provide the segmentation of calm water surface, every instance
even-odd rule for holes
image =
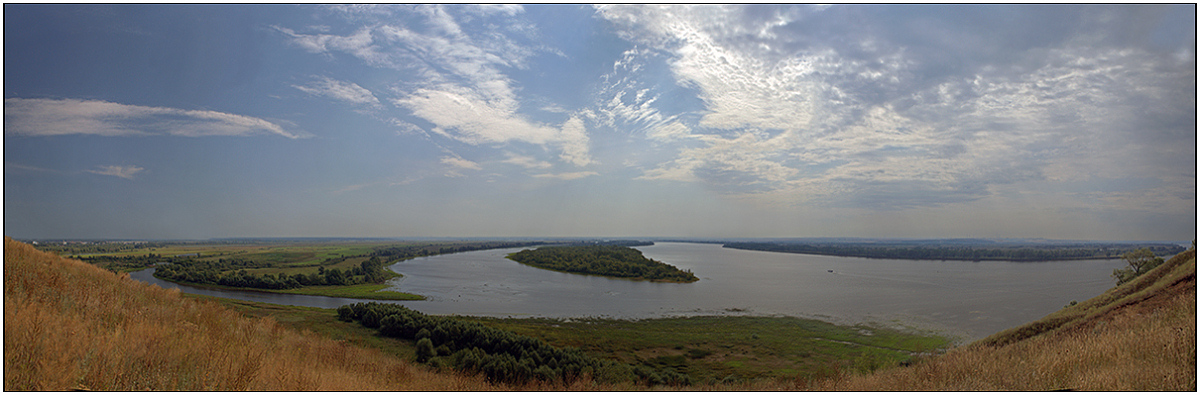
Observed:
[[[717,244],[661,243],[638,248],[648,257],[693,271],[702,280],[689,284],[653,283],[555,272],[524,266],[504,257],[521,249],[488,250],[412,259],[389,267],[405,276],[391,281],[396,290],[428,296],[427,301],[397,302],[426,313],[495,316],[652,318],[685,315],[784,315],[817,318],[842,323],[870,321],[936,330],[968,341],[1045,316],[1073,300],[1087,300],[1112,287],[1111,271],[1124,265],[1122,260],[1019,262],[919,261],[834,257],[726,249]],[[332,308],[359,300],[322,297],[197,289],[158,280],[145,271],[132,274],[133,278],[196,293],[274,303]]]

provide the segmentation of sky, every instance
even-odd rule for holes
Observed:
[[[747,237],[1042,238],[1084,240],[1192,240],[1196,234],[1196,5],[656,5],[594,6],[578,5],[4,5],[4,234],[19,238],[191,239],[222,237]]]

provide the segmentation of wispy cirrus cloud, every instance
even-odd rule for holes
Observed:
[[[618,27],[618,34],[642,48],[615,61],[609,100],[600,102],[598,117],[646,127],[646,137],[662,143],[676,142],[676,155],[645,171],[642,178],[697,182],[729,194],[882,209],[939,206],[987,198],[1007,184],[1091,177],[1097,168],[1126,177],[1171,177],[1149,170],[1171,166],[1165,162],[1194,160],[1194,149],[1177,149],[1194,141],[1194,66],[1174,53],[1127,45],[1132,38],[1111,39],[1113,35],[1136,35],[1110,16],[1121,9],[1104,7],[1086,12],[1076,10],[1003,8],[1022,23],[1000,23],[989,15],[998,9],[981,6],[959,6],[952,12],[973,17],[971,24],[938,9],[904,7],[848,7],[724,6],[599,7],[598,14]],[[665,91],[640,81],[665,66],[678,85],[694,89],[702,103],[697,120],[657,105]],[[1137,8],[1134,19],[1154,18],[1150,9]],[[978,22],[995,28],[982,35]],[[1187,183],[1188,173],[1168,183]],[[997,28],[1012,34],[992,34]]]
[[[500,162],[504,163],[513,164],[529,169],[548,169],[553,166],[551,163],[538,160],[530,156],[521,155],[510,152],[506,153],[507,159]]]
[[[103,166],[98,166],[98,169],[94,170],[86,170],[87,172],[100,175],[113,176],[126,179],[133,179],[136,174],[145,170],[144,168],[137,166],[107,165]]]
[[[328,77],[323,77],[307,85],[292,85],[296,88],[307,93],[319,96],[323,96],[353,104],[364,105],[375,107],[379,106],[380,102],[372,92],[352,82],[336,80]]]
[[[450,167],[445,174],[448,177],[460,177],[464,176],[461,172],[461,170],[482,170],[482,167],[478,163],[458,157],[445,156],[440,159],[441,163]]]
[[[585,171],[581,172],[552,173],[550,173],[533,175],[533,177],[540,178],[546,178],[562,180],[571,180],[583,178],[598,175],[598,173],[593,171]]]
[[[262,134],[272,134],[294,139],[306,136],[291,132],[272,122],[258,118],[214,111],[181,109],[122,104],[104,101],[69,99],[35,99],[5,98],[4,125],[5,135],[16,136],[42,136],[84,134],[107,136],[132,136],[169,135],[189,137],[224,136],[242,136]]]
[[[530,57],[545,49],[529,41],[529,27],[511,19],[525,11],[519,6],[462,6],[450,7],[436,5],[409,7],[332,7],[362,26],[350,34],[341,36],[327,33],[306,34],[282,27],[275,28],[291,38],[292,42],[310,52],[328,55],[336,52],[349,54],[374,67],[401,70],[421,77],[392,86],[396,98],[389,102],[434,125],[432,131],[441,136],[471,145],[521,143],[558,148],[562,162],[583,166],[593,163],[589,148],[590,140],[583,122],[574,114],[561,123],[539,122],[521,113],[521,98],[506,71],[525,68]],[[465,19],[476,20],[491,19],[498,27],[479,31],[477,25],[465,30],[458,20]],[[421,23],[403,24],[395,22],[396,16],[418,19]]]

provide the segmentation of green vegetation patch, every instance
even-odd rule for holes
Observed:
[[[865,325],[841,326],[821,321],[791,317],[720,317],[708,316],[638,320],[589,319],[585,320],[466,318],[487,325],[546,340],[559,347],[576,347],[597,358],[608,358],[650,368],[670,368],[691,377],[694,383],[701,384],[760,379],[811,377],[834,365],[849,370],[869,371],[911,360],[917,355],[937,352],[951,345],[951,341],[944,336]]]
[[[629,247],[610,245],[591,245],[587,246],[543,247],[533,250],[525,250],[507,255],[509,259],[534,267],[571,273],[590,274],[622,278],[667,282],[678,282],[683,283],[694,282],[700,280],[690,271],[680,270],[674,266],[645,257],[640,251]]]

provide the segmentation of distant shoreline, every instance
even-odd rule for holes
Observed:
[[[1122,258],[1122,254],[1142,248],[1149,248],[1158,255],[1168,257],[1182,252],[1186,249],[1180,246],[1161,244],[1107,244],[1061,245],[1048,246],[1038,245],[958,246],[935,246],[915,244],[874,245],[870,244],[762,243],[723,243],[722,248],[758,251],[875,259],[962,261],[978,262],[984,261],[1038,262],[1088,260],[1113,260]]]

